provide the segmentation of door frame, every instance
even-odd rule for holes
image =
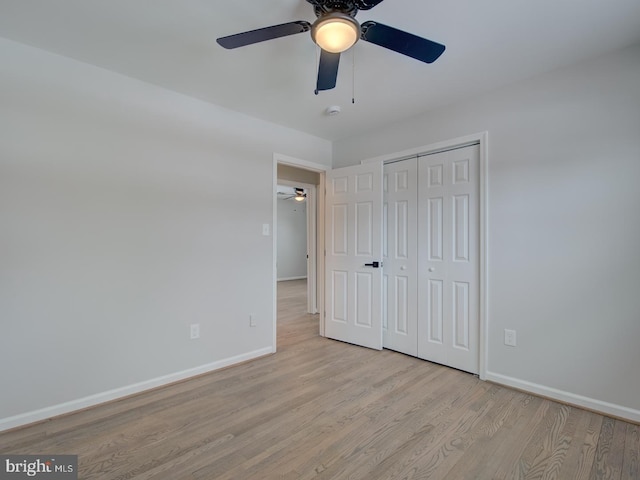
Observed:
[[[488,328],[489,324],[488,307],[489,280],[488,273],[489,245],[488,226],[488,132],[484,131],[443,141],[417,147],[397,152],[363,160],[360,163],[370,163],[377,162],[388,163],[410,158],[421,155],[432,154],[479,143],[479,209],[479,247],[480,251],[479,300],[479,378],[485,381],[488,369]]]
[[[324,256],[324,234],[325,172],[332,168],[329,166],[293,157],[278,153],[274,153],[272,171],[272,227],[272,254],[273,260],[272,271],[273,337],[272,342],[274,354],[277,350],[277,187],[278,183],[277,172],[278,164],[290,165],[294,167],[319,173],[319,183],[316,188],[317,214],[317,223],[315,243],[316,259],[316,281],[317,291],[316,300],[319,317],[319,334],[324,337],[324,271],[325,267]]]

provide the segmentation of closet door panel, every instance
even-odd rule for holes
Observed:
[[[418,268],[417,249],[417,158],[384,165],[384,204],[383,209],[384,231],[384,302],[383,347],[417,357],[417,272]]]
[[[430,155],[421,156],[418,162],[418,357],[473,373],[479,372],[479,148],[477,145]]]

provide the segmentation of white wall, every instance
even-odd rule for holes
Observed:
[[[0,429],[20,424],[273,350],[273,237],[262,236],[262,224],[273,220],[273,152],[330,165],[330,142],[239,114],[80,62],[0,39],[0,386]],[[189,341],[190,323],[201,325],[201,339]],[[258,327],[249,329],[248,314],[256,315]],[[253,195],[236,195],[249,190]]]
[[[489,132],[489,319],[488,378],[640,421],[640,253],[640,45],[553,72],[435,112],[361,136],[334,143],[334,166],[350,165],[366,159],[484,131]],[[503,329],[517,330],[518,347],[503,346]]]
[[[307,274],[307,215],[306,210],[307,202],[297,202],[291,199],[287,200],[280,198],[277,202],[277,275],[278,280],[301,278],[306,278]]]

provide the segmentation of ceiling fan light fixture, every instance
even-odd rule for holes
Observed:
[[[311,27],[311,35],[313,40],[319,47],[328,52],[333,53],[341,53],[352,47],[360,37],[361,32],[359,23],[353,18],[346,14],[338,12],[332,12],[318,18]]]
[[[306,196],[305,192],[304,194],[304,189],[300,188],[296,188],[295,190],[295,194],[294,199],[295,200],[300,202],[305,200]]]

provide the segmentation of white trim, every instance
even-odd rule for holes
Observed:
[[[277,281],[279,282],[283,281],[287,281],[298,280],[307,279],[307,276],[296,276],[294,277],[278,278]]]
[[[479,344],[479,379],[486,380],[488,365],[488,359],[489,349],[488,345],[489,319],[488,307],[489,297],[489,276],[488,274],[489,256],[489,178],[488,157],[489,153],[488,146],[488,131],[476,134],[479,142],[480,168],[479,190],[480,202],[479,232],[480,236],[480,280],[479,291],[480,297],[479,301],[480,317]]]
[[[317,306],[317,190],[315,185],[308,190],[307,227],[307,313],[314,314],[318,313]]]
[[[394,153],[382,155],[377,157],[366,159],[361,161],[362,164],[367,163],[397,161],[421,155],[435,153],[442,150],[447,150],[452,148],[465,146],[479,142],[481,143],[486,140],[488,133],[485,131],[455,138],[427,145],[420,146]]]
[[[317,308],[319,316],[319,335],[325,337],[325,257],[325,222],[326,180],[326,172],[320,172],[320,183],[317,190],[318,211],[317,222],[317,234],[316,241],[317,255],[316,259],[317,269]]]
[[[267,347],[258,350],[220,360],[212,363],[174,373],[141,382],[131,385],[92,395],[56,405],[6,418],[0,420],[0,431],[11,429],[101,404],[170,384],[227,367],[242,362],[258,358],[272,353],[272,347]]]
[[[277,203],[277,174],[278,166],[277,154],[274,154],[272,168],[272,353],[276,353],[277,349],[277,232],[277,212],[278,208]]]
[[[362,160],[360,164],[380,162],[391,162],[474,144],[479,144],[480,156],[479,177],[480,187],[479,193],[480,207],[480,269],[479,330],[479,379],[486,380],[488,365],[488,331],[489,325],[488,306],[489,290],[488,261],[489,244],[488,233],[488,197],[489,193],[488,182],[488,132],[484,131],[439,142],[409,149],[368,159]]]
[[[615,417],[628,420],[635,423],[640,423],[640,410],[638,410],[598,400],[542,385],[488,371],[486,374],[486,380],[505,386],[511,387],[523,391],[528,392],[568,404],[594,411],[606,415],[611,415]]]

